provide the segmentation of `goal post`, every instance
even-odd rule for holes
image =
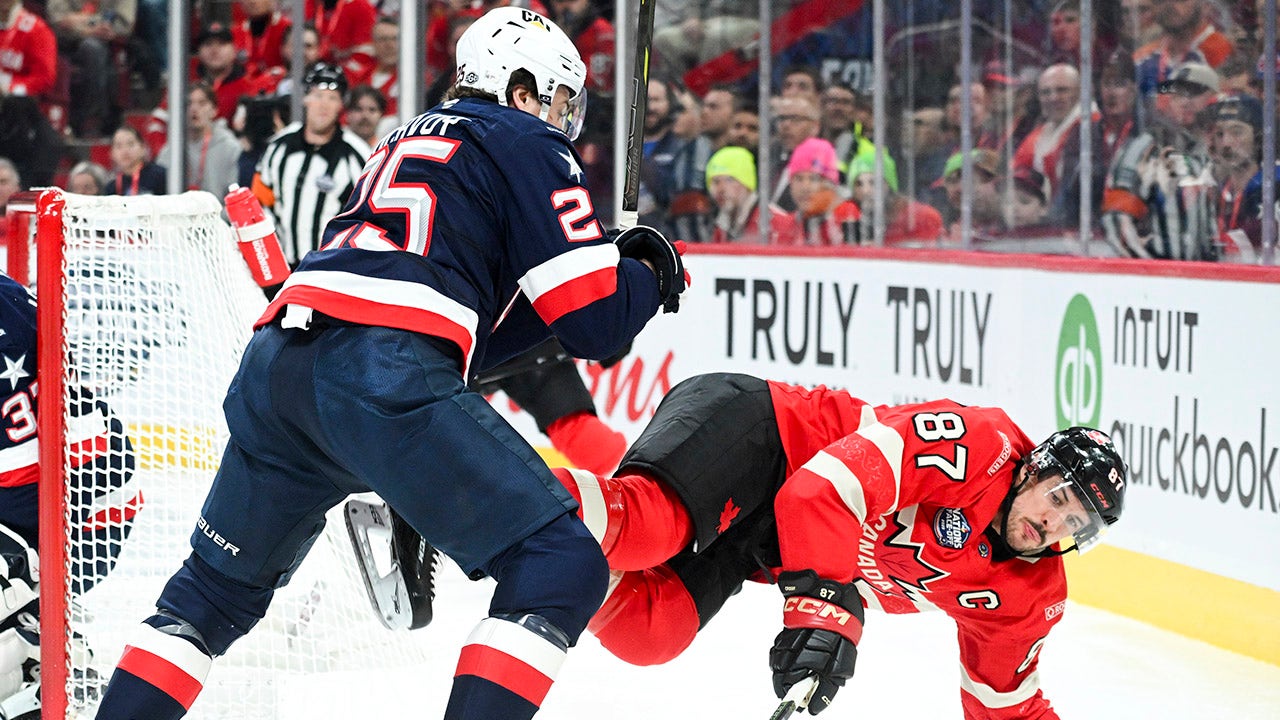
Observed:
[[[37,294],[39,485],[41,677],[44,718],[90,718],[127,639],[153,608],[164,584],[190,552],[190,540],[228,436],[220,404],[267,299],[252,279],[215,197],[202,191],[169,196],[90,197],[49,189],[21,195],[9,209],[30,214],[35,222],[14,221],[9,228],[30,228],[27,237],[8,235],[10,275],[18,279],[31,265],[14,259],[14,244],[31,242]],[[277,590],[268,616],[216,662],[188,718],[279,718],[278,704],[299,677],[313,685],[318,674],[420,665],[427,660],[422,639],[386,630],[368,605],[338,507],[288,586]]]

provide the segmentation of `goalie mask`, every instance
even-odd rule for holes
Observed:
[[[532,74],[537,85],[536,93],[542,104],[540,118],[547,121],[557,89],[563,85],[569,93],[569,105],[558,128],[572,140],[577,138],[585,116],[586,95],[583,89],[586,77],[586,69],[574,44],[552,21],[530,10],[507,6],[493,9],[481,17],[466,30],[457,43],[456,54],[457,69],[456,84],[495,95],[503,106],[508,105],[507,88],[513,71],[523,69]]]
[[[1083,553],[1095,545],[1109,525],[1118,521],[1123,507],[1126,479],[1126,468],[1109,437],[1100,431],[1083,427],[1073,427],[1054,434],[1034,449],[1028,459],[1028,472],[1039,478],[1061,478],[1046,488],[1046,495],[1068,488],[1075,494],[1090,521],[1072,530],[1072,536],[1077,552]]]

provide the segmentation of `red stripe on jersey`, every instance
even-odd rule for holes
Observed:
[[[464,647],[460,656],[455,676],[468,675],[479,677],[505,688],[539,707],[553,684],[553,679],[518,658],[485,645],[471,644]]]
[[[617,267],[607,267],[575,278],[541,294],[532,304],[539,316],[549,325],[565,315],[611,295],[617,291]]]
[[[131,646],[126,646],[124,653],[117,667],[158,688],[188,710],[202,689],[202,683],[166,659],[141,649]]]
[[[105,435],[75,443],[69,448],[70,463],[73,468],[77,468],[86,463],[106,454],[108,450],[108,439]]]
[[[388,327],[416,332],[449,340],[460,348],[463,358],[469,358],[472,348],[472,338],[468,329],[440,314],[419,308],[382,303],[311,286],[298,285],[284,288],[269,305],[266,310],[254,324],[255,328],[271,323],[287,304],[298,304],[346,322],[378,327]]]
[[[118,527],[133,519],[140,510],[144,502],[143,495],[139,493],[126,502],[123,507],[112,507],[102,509],[86,519],[81,528],[82,532],[91,532],[112,527]]]
[[[39,477],[38,465],[34,463],[31,465],[0,473],[0,487],[17,487],[32,484],[37,482]]]

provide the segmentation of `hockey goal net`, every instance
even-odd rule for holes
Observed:
[[[10,247],[10,273],[19,279],[34,267],[37,278],[39,353],[41,670],[44,718],[89,718],[130,633],[152,610],[164,583],[190,552],[189,542],[228,435],[220,404],[266,299],[250,277],[214,196],[204,193],[149,197],[91,197],[46,190],[28,194],[13,208],[31,211],[35,221],[12,224],[34,239],[31,265]],[[425,659],[419,639],[384,629],[370,607],[340,518],[334,515],[288,586],[278,590],[268,616],[215,663],[189,718],[279,718],[288,686],[300,676],[313,688],[318,674],[418,664]],[[87,449],[82,440],[103,430],[104,422],[118,435]],[[103,410],[86,418],[84,403],[89,396]],[[84,471],[91,455],[98,471]]]

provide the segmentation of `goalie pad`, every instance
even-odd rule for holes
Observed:
[[[346,502],[344,515],[359,570],[374,611],[387,629],[418,629],[430,623],[433,615],[434,577],[439,552],[385,503],[371,503],[356,498]]]

